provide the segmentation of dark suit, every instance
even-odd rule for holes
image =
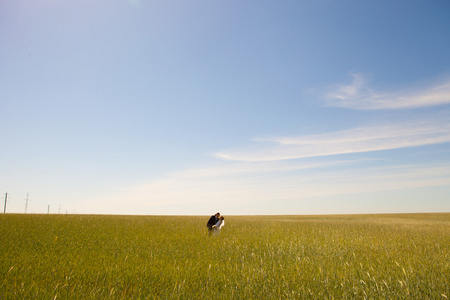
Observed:
[[[212,226],[216,224],[218,220],[214,214],[213,216],[211,216],[207,223],[208,230],[211,232],[209,233],[211,233],[213,229]]]

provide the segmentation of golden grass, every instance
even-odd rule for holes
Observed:
[[[221,297],[225,299],[349,299],[403,298],[422,299],[447,299],[450,295],[450,214],[438,214],[346,215],[340,216],[228,216],[226,225],[219,236],[208,236],[205,224],[209,217],[167,216],[104,216],[82,215],[20,215],[8,214],[0,216],[0,252],[0,299],[40,298],[45,299],[204,299],[210,297]]]

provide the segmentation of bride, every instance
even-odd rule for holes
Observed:
[[[214,235],[218,235],[220,234],[220,230],[225,224],[224,218],[225,217],[221,216],[215,225],[212,226],[212,227],[214,230]]]

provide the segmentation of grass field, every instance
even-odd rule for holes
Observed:
[[[56,215],[32,215],[0,214],[0,299],[204,299],[215,297],[226,299],[411,299],[448,299],[450,295],[450,214],[441,214],[354,215],[332,216],[226,216],[226,225],[219,236],[207,236],[206,224],[208,217]]]

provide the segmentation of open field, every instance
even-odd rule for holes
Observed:
[[[450,214],[349,215],[337,216],[226,216],[226,224],[220,236],[208,236],[205,224],[208,217],[53,215],[26,215],[6,214],[0,215],[0,299],[34,299],[106,299],[203,299],[214,297],[225,299],[300,299],[385,298],[450,299]]]

